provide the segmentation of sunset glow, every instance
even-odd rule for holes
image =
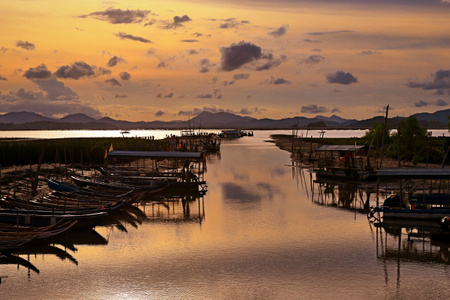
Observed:
[[[444,1],[432,0],[404,1],[323,0],[241,1],[163,1],[19,1],[5,0],[0,13],[2,33],[0,37],[0,113],[28,111],[51,117],[59,117],[76,113],[83,113],[95,118],[108,117],[128,121],[185,120],[205,110],[212,112],[224,111],[256,118],[278,119],[297,116],[336,115],[346,118],[363,119],[378,115],[388,103],[393,115],[406,116],[419,112],[430,112],[450,108],[450,27],[449,22],[450,4]]]

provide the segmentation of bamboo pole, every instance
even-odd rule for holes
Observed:
[[[389,103],[386,108],[386,112],[385,119],[383,127],[382,138],[382,146],[381,153],[380,166],[380,170],[382,167],[383,157],[384,151],[384,147],[385,133],[387,125],[388,114],[389,108]]]

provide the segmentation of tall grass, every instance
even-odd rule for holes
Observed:
[[[153,140],[138,138],[67,138],[63,139],[22,140],[15,140],[0,141],[0,166],[24,165],[42,163],[52,163],[75,164],[81,163],[86,164],[102,164],[104,160],[105,151],[109,150],[112,144],[114,150],[154,151],[160,150],[163,146],[165,140]]]

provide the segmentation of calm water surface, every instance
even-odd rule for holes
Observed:
[[[322,190],[311,182],[310,172],[290,167],[289,153],[267,142],[269,132],[255,132],[255,136],[231,141],[223,141],[220,155],[209,157],[206,177],[208,191],[204,198],[189,203],[189,215],[183,213],[180,203],[171,204],[168,211],[164,206],[150,205],[140,207],[149,217],[160,216],[158,220],[150,219],[134,227],[124,221],[127,232],[110,227],[96,227],[97,242],[82,240],[71,249],[55,244],[58,252],[44,248],[17,255],[35,266],[40,273],[15,264],[0,265],[0,276],[5,276],[0,285],[0,299],[429,299],[450,298],[450,272],[448,258],[448,246],[436,245],[422,239],[408,241],[389,235],[369,224],[366,215],[355,210],[341,208],[332,195],[350,196],[342,189]],[[348,207],[359,207],[357,200]]]

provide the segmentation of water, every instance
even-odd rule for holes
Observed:
[[[141,207],[148,216],[158,215],[167,217],[167,221],[145,221],[136,228],[125,223],[127,232],[108,227],[96,227],[95,231],[107,240],[106,244],[76,244],[76,250],[55,245],[61,252],[65,250],[71,257],[46,253],[49,249],[38,249],[33,253],[17,255],[35,265],[39,273],[12,264],[0,265],[0,276],[5,276],[0,285],[0,299],[250,299],[430,299],[447,298],[450,293],[450,269],[445,257],[449,246],[432,244],[428,241],[400,239],[373,227],[363,213],[334,205],[332,196],[311,183],[310,172],[290,167],[289,153],[278,149],[273,143],[264,142],[272,132],[256,131],[255,136],[223,142],[220,155],[209,157],[206,176],[208,191],[204,198],[191,202],[189,218],[184,217],[179,203],[174,204],[169,213],[161,206]],[[335,193],[345,194],[343,190],[334,189]],[[351,207],[359,207],[356,201]]]
[[[97,137],[153,137],[156,139],[161,139],[173,135],[181,136],[181,130],[130,130],[129,133],[122,134],[120,130],[35,130],[37,131],[29,130],[24,131],[20,130],[13,130],[1,131],[0,129],[0,138],[60,138]],[[325,131],[319,130],[298,130],[297,132],[298,136],[305,137],[318,137],[322,136],[327,137],[339,137],[344,138],[361,137],[365,135],[366,130],[358,129],[352,130],[329,130]],[[292,134],[292,130],[268,130],[266,131],[254,131],[262,135],[267,137],[271,134]],[[449,130],[444,129],[437,129],[433,130],[430,130],[432,136],[450,136]],[[220,130],[214,129],[205,129],[200,132],[205,132],[220,133]],[[396,130],[392,130],[392,132],[396,132]]]

